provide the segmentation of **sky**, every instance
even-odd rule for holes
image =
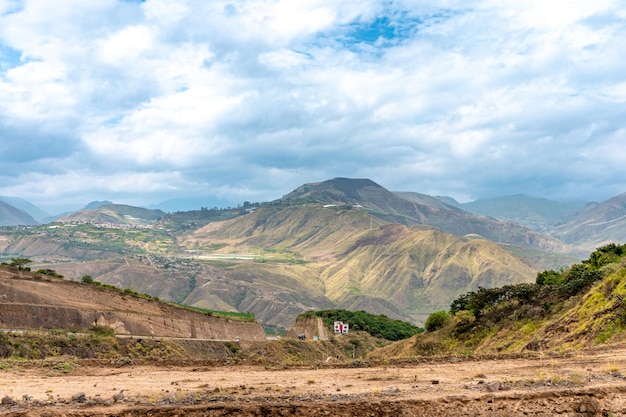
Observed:
[[[277,199],[302,184],[338,177],[369,178],[390,190],[451,196],[462,202],[518,193],[547,198],[603,201],[626,190],[626,0],[412,0],[208,0],[0,0],[0,195],[24,198],[52,214],[79,208],[96,199],[143,206],[190,197],[208,207]]]

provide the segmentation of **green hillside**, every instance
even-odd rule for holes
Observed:
[[[626,337],[626,306],[626,245],[609,244],[599,248],[585,261],[557,271],[550,270],[539,273],[534,283],[511,285],[491,289],[483,288],[463,294],[452,302],[449,310],[433,313],[426,322],[427,333],[384,349],[379,355],[403,356],[459,353],[468,354],[517,353],[530,352],[565,351],[624,341]]]

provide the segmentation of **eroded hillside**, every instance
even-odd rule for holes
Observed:
[[[626,338],[626,245],[608,244],[593,252],[589,259],[560,271],[545,271],[539,274],[535,283],[514,285],[488,289],[484,288],[464,294],[451,303],[449,311],[440,311],[431,315],[425,324],[429,332],[401,342],[377,352],[374,356],[391,357],[457,353],[470,354],[492,354],[507,353],[511,354],[571,351],[611,343],[623,342]]]
[[[239,279],[246,275],[251,282],[261,283],[266,278],[266,284],[281,282],[284,288],[290,288],[292,282],[312,295],[316,294],[329,300],[336,306],[350,305],[351,309],[360,309],[367,304],[369,311],[378,312],[376,306],[396,311],[394,316],[401,318],[407,314],[415,320],[421,315],[447,304],[457,295],[480,286],[494,286],[533,280],[537,270],[492,242],[483,239],[461,238],[430,227],[387,224],[363,210],[344,207],[323,207],[317,203],[294,207],[264,207],[244,217],[209,225],[198,230],[180,243],[196,251],[198,258],[210,261],[233,262],[237,254],[246,254],[252,257],[251,261],[222,268],[221,274]]]
[[[76,331],[86,330],[92,326],[104,326],[112,328],[117,334],[200,339],[261,341],[266,339],[259,324],[214,317],[156,301],[139,297],[127,291],[118,291],[89,284],[68,281],[39,274],[0,267],[0,326],[9,329],[72,329]]]

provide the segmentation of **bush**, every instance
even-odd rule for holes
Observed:
[[[51,276],[59,278],[63,278],[65,277],[61,274],[59,274],[55,271],[51,269],[40,269],[35,272],[39,274]]]
[[[93,335],[102,336],[113,336],[116,334],[115,333],[114,329],[108,326],[96,325],[94,325],[89,328],[89,332],[95,334]]]
[[[425,327],[426,331],[431,332],[442,328],[449,322],[450,316],[446,311],[442,310],[433,313],[429,315],[425,323]]]

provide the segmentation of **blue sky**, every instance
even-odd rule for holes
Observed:
[[[461,201],[519,193],[556,199],[603,200],[626,191],[626,5],[623,1],[551,0],[501,1],[280,0],[212,1],[196,0],[94,1],[0,0],[0,195],[22,197],[52,213],[83,206],[89,201],[106,199],[125,204],[148,205],[175,198],[194,197],[199,201],[231,203],[272,200],[302,184],[337,177],[369,178],[391,190],[453,196]]]

